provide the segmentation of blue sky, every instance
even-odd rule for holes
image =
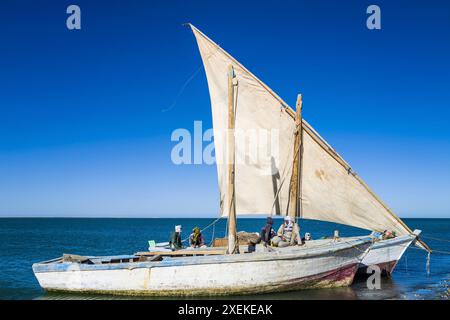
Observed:
[[[393,210],[403,217],[450,217],[450,3],[443,1],[325,1],[85,1],[38,1],[4,0],[0,12],[0,216],[97,216],[120,217],[216,216],[218,212],[218,193],[215,167],[206,165],[177,166],[171,163],[170,152],[175,143],[170,140],[171,132],[178,128],[193,129],[193,120],[201,120],[205,129],[212,126],[207,84],[203,70],[196,75],[201,62],[193,35],[182,23],[191,22],[227,50],[289,103],[294,106],[297,93],[302,92],[304,100],[303,115],[353,167]],[[381,8],[382,30],[371,31],[366,28],[366,7],[377,3]],[[66,7],[71,4],[80,5],[82,30],[70,31],[66,28]],[[193,74],[192,80],[180,91]]]

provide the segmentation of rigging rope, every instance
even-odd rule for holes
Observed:
[[[217,223],[221,218],[222,217],[219,217],[217,218],[211,223],[207,226],[200,230],[200,232],[202,232],[206,230]],[[190,239],[188,238],[191,236],[186,237],[186,238],[181,241],[183,242],[185,242]]]
[[[408,264],[407,255],[405,255],[405,268],[406,274],[408,271]]]
[[[287,177],[287,174],[289,170],[286,170],[286,168],[289,164],[288,158],[289,159],[291,155],[291,151],[293,151],[294,149],[291,148],[285,162],[284,169],[284,176],[283,176],[280,184],[274,198],[273,204],[272,204],[270,216],[273,216],[273,212],[276,202],[279,201],[279,194],[282,188]],[[295,151],[294,160],[296,159],[297,155],[299,152],[299,148],[296,148]],[[294,134],[292,134],[290,139],[292,140]],[[296,129],[297,131],[298,129],[298,128]],[[294,131],[295,134],[295,129]]]
[[[169,111],[175,107],[180,96],[181,96],[185,89],[188,85],[199,73],[203,68],[203,64],[201,64],[197,69],[185,82],[181,87],[179,91],[171,105],[166,108],[162,109],[161,108],[161,112],[165,112]]]
[[[432,252],[434,253],[449,254],[450,256],[450,251],[439,250],[433,249],[432,248]],[[414,249],[419,250],[423,250],[422,248],[418,248],[413,246],[408,247]]]
[[[448,239],[439,238],[427,236],[420,235],[422,236],[419,237],[424,238],[425,238],[438,241],[446,242],[450,242],[450,240]]]
[[[215,236],[215,225],[214,223],[213,227],[211,240],[209,246],[211,247],[213,244]]]

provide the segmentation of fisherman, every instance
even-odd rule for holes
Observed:
[[[277,235],[272,239],[272,243],[274,246],[283,247],[290,246],[298,244],[298,245],[302,245],[300,234],[300,229],[297,223],[292,220],[290,216],[286,216],[283,223],[278,230]]]
[[[202,248],[206,247],[204,243],[204,239],[200,229],[199,227],[195,227],[189,238],[189,243],[191,248]]]
[[[276,234],[273,228],[273,221],[272,217],[267,217],[266,225],[261,229],[258,244],[261,240],[262,241],[264,246],[266,246],[271,243],[272,238],[276,236]]]
[[[169,243],[171,249],[173,250],[177,250],[182,249],[182,242],[181,238],[182,226],[180,225],[176,225],[175,228],[175,230],[171,235]]]

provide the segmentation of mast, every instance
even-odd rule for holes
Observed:
[[[288,214],[294,222],[296,218],[300,216],[301,212],[301,202],[300,198],[301,186],[301,171],[302,163],[301,165],[302,151],[302,96],[300,93],[297,98],[296,107],[295,123],[296,125],[294,145],[294,155],[290,187],[289,201]]]
[[[228,163],[228,197],[229,205],[225,207],[229,207],[228,218],[228,246],[227,253],[232,254],[239,253],[238,241],[236,227],[236,208],[235,185],[235,138],[234,134],[235,126],[235,115],[234,96],[235,77],[233,67],[230,63],[228,70],[228,133],[227,137]]]

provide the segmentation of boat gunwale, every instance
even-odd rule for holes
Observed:
[[[373,247],[372,245],[371,250],[373,249],[377,249],[386,247],[399,244],[406,242],[411,242],[418,238],[416,236],[410,234],[406,235],[405,235],[394,238],[381,240],[379,241],[374,242]]]
[[[51,263],[40,262],[33,264],[32,268],[34,273],[56,272],[75,271],[86,271],[132,269],[162,267],[168,267],[207,264],[233,263],[250,262],[259,262],[275,260],[281,260],[304,259],[315,257],[357,248],[358,246],[367,245],[364,251],[368,249],[372,243],[372,238],[369,236],[363,236],[349,241],[331,242],[336,246],[323,246],[307,249],[298,250],[288,247],[282,249],[290,249],[289,252],[276,251],[276,252],[253,253],[249,254],[229,255],[201,256],[194,256],[188,259],[184,257],[175,258],[159,261],[127,262],[120,263],[94,264],[85,264],[65,262],[60,263],[55,261]],[[71,270],[74,265],[76,269]]]

